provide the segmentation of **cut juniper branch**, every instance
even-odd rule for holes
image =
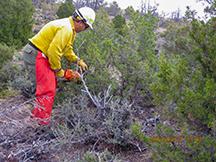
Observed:
[[[101,104],[96,101],[95,100],[93,96],[91,94],[89,90],[83,77],[85,73],[84,73],[80,75],[80,77],[86,92],[96,107],[99,108],[101,107]]]
[[[11,107],[11,109],[9,109],[9,111],[0,112],[0,117],[3,116],[7,115],[8,113],[12,113],[12,112],[21,108],[26,104],[30,103],[34,103],[32,102],[36,99],[35,98],[31,98],[33,99],[30,99],[19,105],[13,106],[9,105],[8,107],[12,106]]]
[[[31,152],[33,152],[34,149],[38,149],[39,151],[39,149],[43,150],[45,149],[44,147],[52,143],[54,140],[45,141],[41,142],[39,138],[38,140],[29,145],[28,146],[24,144],[24,145],[20,147],[16,150],[12,152],[8,155],[8,158],[13,157],[20,157],[24,156],[24,160],[26,156],[26,155]]]
[[[85,81],[84,78],[84,74],[86,73],[84,73],[80,75],[81,80],[83,84],[85,90],[81,90],[86,93],[87,93],[93,103],[96,107],[101,109],[105,108],[107,104],[111,101],[112,97],[111,95],[110,97],[111,86],[111,84],[105,92],[104,90],[104,96],[100,96],[102,95],[100,94],[97,96],[94,95],[94,97],[89,90],[88,86],[87,86]]]
[[[16,120],[13,119],[5,115],[5,118],[10,121],[8,123],[14,124],[14,125],[22,127],[20,126],[24,125],[22,124]]]
[[[96,142],[94,144],[92,148],[92,151],[94,151],[97,144],[100,140],[100,138],[98,138]]]

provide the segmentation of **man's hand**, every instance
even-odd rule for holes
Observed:
[[[66,69],[64,74],[64,78],[67,80],[72,81],[70,80],[76,81],[80,80],[80,74],[76,71],[74,71],[70,69]]]
[[[89,69],[88,68],[88,67],[86,63],[81,59],[76,63],[81,67],[81,69],[83,72]]]

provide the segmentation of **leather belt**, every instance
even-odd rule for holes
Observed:
[[[36,50],[41,52],[42,56],[43,57],[47,59],[46,55],[42,53],[42,51],[38,48],[31,42],[30,43],[30,40],[28,44]]]

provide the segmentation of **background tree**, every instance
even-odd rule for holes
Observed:
[[[66,0],[65,2],[61,4],[57,12],[58,13],[56,13],[59,18],[63,18],[71,16],[72,14],[75,10],[75,8],[71,0]]]
[[[72,2],[74,3],[74,4],[76,8],[78,8],[86,6],[93,8],[94,10],[98,10],[100,7],[104,5],[104,0],[84,0],[86,1],[81,0],[77,0]]]
[[[171,13],[171,17],[170,18],[175,21],[177,22],[181,20],[180,9],[177,9],[177,10]]]
[[[25,0],[21,1],[15,0],[9,0],[5,1],[0,1],[0,13],[1,17],[0,22],[0,42],[3,43],[7,44],[9,46],[15,46],[20,47],[26,43],[31,34],[32,26],[33,20],[32,22],[32,17],[34,10],[31,0]]]
[[[123,84],[121,88],[121,92],[122,96],[130,98],[134,103],[138,103],[141,100],[145,100],[145,104],[150,104],[143,98],[149,95],[148,92],[149,92],[148,87],[148,83],[151,79],[150,75],[146,75],[148,70],[152,67],[154,63],[155,53],[154,51],[156,43],[156,36],[154,32],[157,22],[157,18],[150,13],[145,15],[142,15],[138,12],[132,9],[128,8],[129,19],[128,22],[128,27],[129,29],[127,33],[121,40],[122,41],[120,45],[117,62],[116,65],[119,70],[122,74]]]
[[[157,8],[159,4],[157,4],[151,5],[149,0],[148,3],[146,0],[145,2],[142,0],[141,3],[140,9],[140,13],[143,15],[149,13],[150,13],[155,16],[158,16],[159,15],[157,11]]]
[[[206,23],[195,18],[195,12],[188,10],[188,19],[174,24],[171,23],[164,35],[166,42],[162,53],[159,57],[155,72],[151,74],[154,78],[151,84],[151,92],[153,93],[154,103],[160,107],[160,111],[166,116],[175,120],[185,137],[192,134],[193,136],[201,135],[202,139],[199,143],[194,138],[189,142],[185,144],[172,143],[165,144],[159,143],[152,146],[156,149],[155,156],[159,159],[164,159],[170,161],[179,161],[183,160],[196,161],[215,161],[216,157],[215,152],[210,150],[215,150],[216,120],[215,102],[216,94],[216,85],[215,70],[216,66],[215,41],[215,18],[213,17],[209,19]],[[177,130],[168,127],[169,131],[167,133],[164,128],[163,128],[158,131],[159,136],[170,136],[170,131],[172,132],[171,136],[178,134]],[[183,144],[183,148],[179,145]],[[185,151],[189,149],[189,152]]]
[[[13,56],[14,50],[13,48],[9,47],[8,46],[4,44],[0,44],[0,55],[1,53],[0,62],[0,70],[2,68],[5,63],[11,60]]]
[[[127,32],[125,31],[124,30],[126,26],[126,21],[124,17],[120,15],[118,15],[113,18],[115,19],[112,19],[113,25],[114,23],[114,28],[116,29],[117,33],[119,33],[121,35],[126,34],[123,32]]]
[[[121,10],[120,7],[119,7],[117,2],[115,1],[113,1],[108,8],[107,6],[106,9],[106,10],[110,16],[118,16],[116,15],[120,14]]]
[[[207,13],[208,13],[212,16],[215,16],[216,14],[216,1],[214,0],[199,0],[199,1],[207,3],[208,5],[205,9],[204,11]]]
[[[52,4],[56,3],[57,0],[32,0],[32,2],[34,6],[39,8],[43,6],[40,5],[43,3]]]

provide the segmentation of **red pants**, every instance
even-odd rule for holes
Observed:
[[[57,85],[55,74],[53,70],[51,70],[48,60],[41,52],[38,52],[38,54],[36,58],[36,103],[34,108],[32,112],[32,117],[37,119],[40,125],[48,125],[50,122],[51,115],[53,103],[54,103],[54,99],[56,92],[56,83]]]

